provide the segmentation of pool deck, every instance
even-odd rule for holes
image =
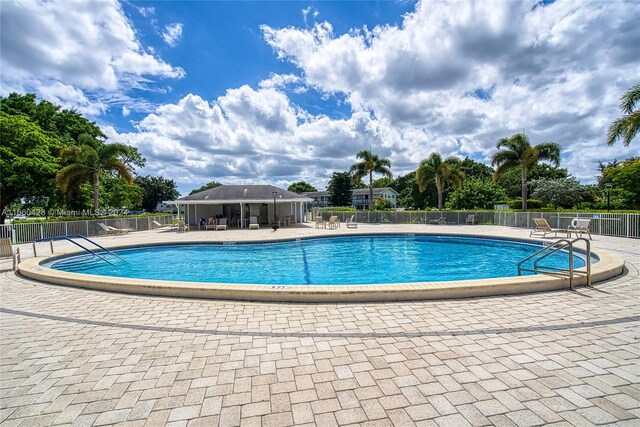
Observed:
[[[0,422],[3,426],[70,425],[275,425],[396,425],[462,426],[467,425],[640,425],[640,240],[594,236],[593,248],[612,252],[626,261],[625,273],[591,288],[483,298],[367,303],[277,303],[130,295],[43,284],[3,270],[0,286]],[[382,225],[360,224],[356,230],[342,226],[339,230],[294,227],[277,230],[192,231],[188,233],[152,231],[96,239],[109,247],[138,243],[262,240],[343,233],[445,233],[528,238],[529,230],[494,226]],[[23,261],[32,257],[31,245],[21,245]],[[67,243],[55,242],[56,251],[73,250]],[[48,253],[48,244],[42,243],[37,250]],[[4,259],[0,267],[10,266]]]

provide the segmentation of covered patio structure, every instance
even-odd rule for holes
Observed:
[[[247,228],[250,217],[257,217],[260,224],[269,224],[278,223],[281,227],[293,224],[299,224],[304,221],[305,203],[311,203],[313,199],[270,185],[224,185],[182,197],[176,200],[163,202],[177,207],[179,217],[184,219],[192,228],[201,224],[202,219],[207,220],[212,217],[217,219],[226,218],[227,224],[233,227]]]

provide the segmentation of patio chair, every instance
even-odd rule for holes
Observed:
[[[318,215],[316,218],[315,228],[326,228],[326,224],[321,215]]]
[[[472,214],[470,216],[469,214],[467,218],[466,219],[466,224],[471,225],[475,225],[477,222],[476,215]]]
[[[183,220],[178,220],[177,225],[177,232],[185,232],[189,231],[189,225]]]
[[[431,220],[429,220],[429,224],[431,224],[446,225],[447,223],[446,218],[443,217],[442,214],[440,214],[441,216],[438,218]]]
[[[558,233],[565,233],[567,237],[570,237],[570,231],[566,229],[553,229],[548,223],[546,219],[542,218],[532,218],[537,226],[530,232],[530,236],[542,234],[543,237],[546,237],[546,233],[547,234],[555,233],[554,234],[556,238]]]
[[[214,217],[210,217],[207,221],[207,222],[205,226],[205,230],[209,230],[210,229],[215,230],[216,228],[217,223],[216,222],[216,218]]]
[[[13,268],[14,272],[17,268],[17,266],[20,262],[20,254],[18,246],[15,248],[12,246],[11,239],[7,238],[2,238],[0,241],[0,258],[12,258],[13,262]]]
[[[331,216],[328,221],[327,225],[329,229],[337,229],[338,225],[337,220],[337,216]]]
[[[347,219],[346,222],[346,227],[349,228],[358,228],[358,224],[355,222],[354,221],[355,215],[352,215],[351,218]]]
[[[592,240],[592,235],[591,237],[589,226],[590,228],[590,219],[586,219],[574,218],[569,228],[569,232],[578,234],[579,232],[579,237],[582,237],[582,234],[585,233],[589,235],[589,239]]]
[[[227,225],[227,219],[225,218],[220,218],[218,221],[218,223],[215,228],[216,231],[221,230],[227,230],[228,226]]]
[[[258,220],[256,216],[251,216],[250,218],[249,225],[249,229],[259,229],[259,225]]]

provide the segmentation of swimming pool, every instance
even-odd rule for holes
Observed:
[[[88,255],[78,255],[53,261],[46,266],[53,269],[68,272],[115,277],[205,283],[280,285],[359,285],[470,280],[517,276],[517,263],[541,248],[540,244],[471,237],[412,235],[370,235],[345,237],[298,239],[293,241],[245,244],[199,244],[154,246],[116,251],[127,263],[108,255],[114,266]],[[562,252],[545,259],[545,265],[564,267],[568,266],[568,253]],[[574,256],[574,268],[584,267],[585,262],[580,256]]]

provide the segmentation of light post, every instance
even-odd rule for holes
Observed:
[[[612,184],[610,183],[606,183],[605,186],[607,190],[607,211],[610,211],[610,194],[612,186]]]
[[[273,224],[277,224],[276,209],[276,200],[277,192],[273,191],[275,192],[272,192],[273,198],[274,216],[274,219]]]

